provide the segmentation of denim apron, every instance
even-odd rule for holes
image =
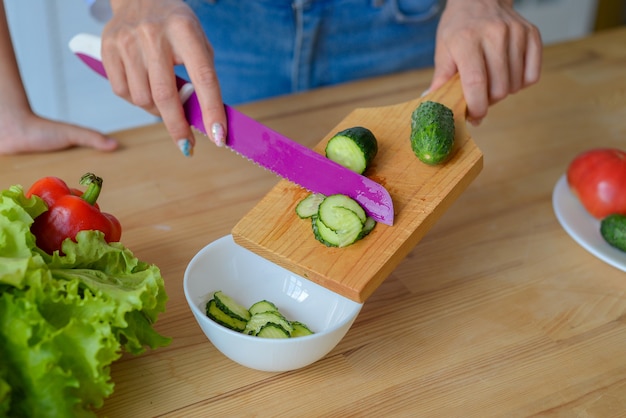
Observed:
[[[378,75],[425,67],[433,66],[436,29],[444,2],[436,0],[186,0],[187,4],[195,11],[215,52],[215,64],[224,101],[230,104],[237,104]]]

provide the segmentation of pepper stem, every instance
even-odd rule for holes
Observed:
[[[82,185],[84,185],[88,187],[82,195],[81,198],[93,206],[95,204],[99,196],[102,186],[103,180],[99,177],[92,173],[85,173],[81,178],[79,182]]]

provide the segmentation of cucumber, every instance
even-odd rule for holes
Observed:
[[[314,236],[321,243],[329,247],[344,247],[353,243],[369,234],[374,227],[376,223],[373,219],[368,216],[358,202],[345,195],[337,194],[326,197],[319,205],[317,214],[311,216],[311,224]]]
[[[343,130],[335,134],[328,142],[325,148],[325,153],[326,157],[351,170],[361,174],[365,171],[378,152],[378,145],[377,140],[373,134],[369,129],[358,126]]]
[[[262,300],[253,304],[249,309],[250,316],[258,313],[269,312],[279,312],[278,307],[277,309],[276,305],[271,302],[266,300]]]
[[[275,324],[281,327],[290,335],[293,330],[293,328],[289,321],[279,312],[262,312],[251,316],[250,320],[247,323],[243,332],[247,334],[256,336],[260,331],[266,324],[271,323]]]
[[[368,235],[374,228],[376,226],[376,222],[373,218],[369,217],[368,216],[363,226],[363,228],[360,234],[359,235],[358,239],[361,239]]]
[[[411,119],[411,133],[410,138],[412,150],[419,159],[423,162],[430,165],[434,165],[442,163],[450,156],[454,143],[455,132],[454,117],[452,110],[441,103],[430,101],[423,102],[413,111]]]
[[[263,326],[256,335],[257,337],[266,338],[291,338],[290,334],[281,326],[270,322]]]
[[[626,251],[626,216],[618,214],[613,214],[602,219],[600,226],[600,232],[604,240],[612,246],[622,251]]]
[[[310,218],[314,237],[323,244],[330,247],[345,247],[364,237],[371,232],[376,223],[373,219],[369,219],[359,203],[345,195],[333,195],[326,197],[320,194],[311,194],[298,203],[295,209],[297,215],[302,219]],[[378,145],[376,137],[369,129],[359,126],[342,130],[331,137],[326,145],[325,152],[326,157],[360,174],[365,171],[378,152]]]
[[[322,242],[338,247],[344,247],[353,243],[358,239],[363,229],[363,225],[366,220],[367,216],[361,206],[356,201],[345,195],[338,194],[327,197],[320,205],[317,216],[314,232],[316,231]]]
[[[340,221],[341,226],[333,229],[326,225],[319,216],[315,216],[312,220],[312,227],[315,238],[328,247],[345,247],[353,243],[358,240],[363,228],[363,225],[357,215],[347,209],[341,208],[337,208],[334,217]]]
[[[288,338],[294,336],[301,336],[308,335],[313,333],[306,325],[300,322],[292,322],[286,319],[279,311],[275,304],[267,300],[262,300],[255,303],[247,309],[238,303],[231,297],[225,294],[221,291],[217,291],[207,303],[205,308],[207,317],[219,324],[230,329],[250,335],[268,338]]]
[[[235,319],[242,321],[247,321],[250,319],[251,315],[248,309],[247,309],[225,294],[221,291],[216,291],[213,297],[215,300],[217,308],[218,308],[227,315]]]
[[[295,209],[296,213],[301,219],[305,219],[317,214],[319,206],[326,197],[322,194],[316,193],[312,193],[299,202]]]
[[[291,334],[292,338],[305,336],[308,335],[312,335],[313,333],[306,325],[300,322],[296,321],[295,320],[292,324],[293,330]]]
[[[206,315],[211,319],[217,323],[223,326],[236,331],[241,332],[244,330],[247,324],[247,321],[240,320],[232,317],[222,311],[222,310],[218,308],[215,299],[212,299],[207,302],[206,307]]]
[[[357,215],[362,224],[365,223],[367,216],[364,210],[358,202],[348,196],[340,194],[336,194],[327,197],[320,204],[318,210],[318,215],[326,225],[335,230],[342,227],[341,220],[334,218],[345,215],[342,211],[337,211],[337,209],[345,209],[352,212]]]

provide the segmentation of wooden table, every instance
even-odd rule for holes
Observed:
[[[117,387],[100,412],[107,417],[192,416],[427,416],[462,417],[549,415],[606,417],[626,413],[626,274],[600,261],[575,243],[557,223],[550,199],[555,184],[574,155],[593,146],[626,147],[626,28],[547,48],[541,83],[494,106],[481,126],[470,131],[484,154],[484,170],[421,242],[370,297],[349,333],[327,357],[305,369],[276,375],[244,368],[222,356],[206,339],[195,322],[182,294],[182,277],[187,263],[204,245],[230,232],[235,223],[277,182],[277,178],[225,149],[217,149],[201,138],[192,159],[181,157],[160,124],[116,133],[124,148],[110,155],[82,148],[43,155],[0,157],[0,187],[30,183],[43,175],[56,175],[73,182],[88,170],[105,177],[100,207],[119,216],[125,228],[122,241],[141,259],[159,265],[171,300],[156,326],[160,332],[174,338],[170,346],[136,357],[126,355],[112,366],[112,375]],[[429,85],[430,70],[380,78],[242,106],[241,110],[311,147],[353,108],[397,103],[417,96]]]

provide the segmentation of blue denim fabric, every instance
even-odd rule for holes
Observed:
[[[215,63],[225,103],[236,104],[353,80],[433,65],[435,34],[443,2],[436,0],[186,0],[187,4],[196,12],[215,51]]]

